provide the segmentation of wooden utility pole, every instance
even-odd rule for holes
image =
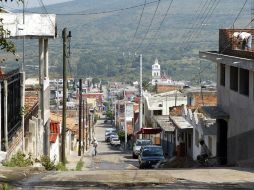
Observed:
[[[62,32],[63,44],[63,103],[62,120],[62,135],[61,152],[62,150],[61,155],[62,163],[66,164],[65,163],[66,161],[65,152],[65,146],[66,128],[66,99],[67,81],[66,79],[67,75],[66,71],[67,69],[67,30],[65,27]]]
[[[84,142],[85,134],[84,132],[85,128],[85,102],[83,99],[83,118],[82,133],[82,140],[83,144],[82,148],[83,156],[84,154],[85,140]]]
[[[70,40],[71,36],[71,30],[67,36],[67,28],[64,28],[62,32],[63,44],[63,102],[62,119],[62,134],[61,151],[61,160],[64,165],[66,162],[65,148],[66,130],[66,113],[67,89],[67,59],[71,55],[67,54],[67,42]]]
[[[81,133],[82,133],[81,129],[82,125],[82,79],[80,79],[79,82],[79,145],[78,152],[78,156],[81,156],[81,141],[82,137]]]
[[[90,133],[91,127],[91,120],[90,122],[91,118],[91,115],[89,114],[88,116],[89,120],[88,118],[89,122],[88,128],[89,134],[89,146],[91,142],[91,137]]]
[[[86,152],[88,149],[88,126],[87,128],[88,124],[88,111],[87,98],[86,100]]]

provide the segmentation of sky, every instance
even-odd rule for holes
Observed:
[[[20,2],[19,4],[16,2],[11,2],[10,0],[6,3],[7,2],[0,2],[0,6],[5,7],[7,9],[15,9],[22,8],[22,6]],[[36,7],[40,6],[40,0],[25,0],[25,3],[27,8]],[[42,1],[44,4],[45,5],[55,4],[65,2],[70,1],[72,0],[42,0]]]

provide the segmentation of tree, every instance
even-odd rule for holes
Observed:
[[[95,84],[99,83],[101,81],[97,78],[93,78],[92,81],[93,87],[95,87]]]
[[[10,35],[10,31],[6,29],[4,29],[3,24],[3,18],[0,18],[0,49],[5,51],[5,52],[14,54],[14,56],[16,52],[16,48],[14,43],[10,40],[8,38]],[[19,2],[23,2],[23,0],[14,0],[18,3]],[[0,59],[0,62],[4,62],[5,60],[6,59],[2,59],[1,61]],[[3,1],[1,0],[0,0],[1,2]],[[7,0],[4,1],[7,2]],[[12,3],[13,0],[11,0]]]

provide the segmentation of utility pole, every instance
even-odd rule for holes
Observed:
[[[88,126],[87,128],[88,124],[88,111],[87,98],[86,100],[86,152],[88,149]]]
[[[140,54],[140,98],[139,113],[139,130],[141,130],[142,126],[142,117],[143,111],[142,98],[143,94],[142,85],[143,80],[142,82],[142,54]]]
[[[67,55],[67,41],[70,40],[71,36],[71,32],[69,31],[68,37],[67,34],[67,28],[64,28],[62,32],[63,44],[63,102],[62,119],[62,134],[61,151],[61,159],[63,164],[67,163],[66,162],[65,147],[66,129],[66,102],[67,96],[66,98],[67,92],[67,57],[69,57],[69,55]]]
[[[90,112],[88,116],[89,120],[88,118],[89,122],[88,128],[89,134],[89,146],[91,142],[90,132],[91,128],[91,120],[90,122],[91,118]]]
[[[79,79],[79,143],[78,152],[78,156],[81,156],[81,141],[82,137],[81,133],[82,133],[81,129],[82,123],[82,79]]]
[[[124,119],[125,117],[124,122],[125,136],[125,150],[127,150],[127,105],[126,100],[124,100],[125,102],[124,107],[125,105],[125,116]]]
[[[85,144],[84,140],[85,134],[84,132],[85,128],[85,102],[83,99],[83,118],[82,133],[82,140],[83,144],[82,148],[83,154],[84,156],[84,150]]]

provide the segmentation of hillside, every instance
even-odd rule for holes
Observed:
[[[58,38],[50,41],[50,57],[51,65],[58,67],[51,72],[61,74],[62,54],[61,30],[65,27],[72,31],[71,50],[72,54],[70,70],[72,75],[79,77],[95,76],[115,80],[131,80],[138,79],[139,58],[134,56],[135,49],[138,54],[143,53],[144,77],[149,78],[151,74],[151,66],[157,56],[164,72],[179,80],[183,79],[188,80],[194,79],[199,70],[198,50],[218,50],[218,28],[227,28],[231,26],[244,1],[224,0],[223,1],[217,0],[208,1],[202,0],[178,0],[173,2],[166,18],[159,31],[158,29],[169,5],[171,1],[167,0],[161,0],[157,13],[154,18],[153,22],[145,40],[143,39],[145,35],[157,5],[157,2],[150,4],[145,7],[143,15],[139,29],[134,40],[132,40],[139,21],[143,6],[118,12],[113,12],[105,14],[81,15],[57,15],[58,33]],[[53,5],[47,7],[47,12],[60,14],[73,13],[85,14],[118,9],[143,4],[145,0],[88,0],[84,1],[76,0],[75,1]],[[38,55],[35,41],[26,41],[26,64],[30,65],[36,63],[38,59]],[[203,72],[202,80],[214,79],[215,73],[215,64],[201,61],[201,69],[208,68]],[[250,20],[250,5],[247,5],[235,26],[241,27],[245,26]],[[202,8],[209,13],[213,12],[212,16],[200,13]],[[46,12],[39,8],[27,11],[33,12]],[[136,50],[142,40],[143,42],[141,49]],[[20,45],[18,45],[18,51],[22,50]],[[147,2],[152,2],[152,0],[147,0]]]

